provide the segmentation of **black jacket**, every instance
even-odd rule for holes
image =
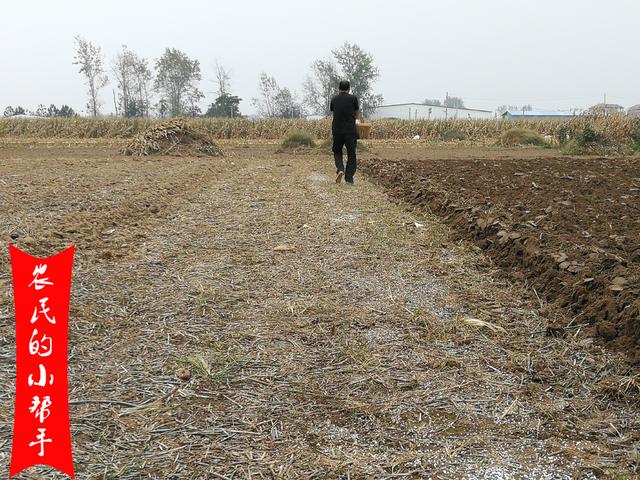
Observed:
[[[340,93],[331,100],[330,109],[333,113],[332,132],[334,134],[356,134],[355,114],[359,111],[359,103],[357,97],[348,93]]]

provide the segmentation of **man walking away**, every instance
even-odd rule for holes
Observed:
[[[347,183],[352,185],[357,166],[356,159],[356,146],[357,134],[355,121],[359,114],[359,103],[357,97],[349,93],[350,89],[350,85],[349,81],[341,81],[339,85],[340,93],[331,100],[330,108],[333,113],[332,131],[333,141],[333,150],[337,174],[336,183],[340,183],[343,177]],[[343,162],[343,146],[346,146],[347,152],[347,157],[346,171]]]

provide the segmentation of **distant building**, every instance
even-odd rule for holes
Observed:
[[[624,114],[624,107],[617,104],[601,103],[591,107],[589,110],[589,113],[595,115],[605,115],[620,114]]]
[[[6,119],[14,120],[25,119],[36,119],[47,118],[45,117],[27,114],[17,114],[19,115],[14,115],[7,117],[3,117]]]
[[[629,108],[627,112],[627,115],[631,117],[639,117],[640,119],[640,103]]]
[[[405,103],[401,104],[384,105],[377,108],[370,116],[371,119],[392,119],[415,120],[431,120],[454,119],[494,119],[494,112],[483,110],[464,108],[453,108],[435,105],[431,105],[416,103]]]
[[[573,112],[567,111],[507,111],[502,114],[502,119],[509,119],[513,120],[520,119],[555,119],[570,118],[575,116]]]

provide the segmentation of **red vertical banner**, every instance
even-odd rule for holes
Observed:
[[[16,321],[16,390],[14,424],[10,477],[31,466],[40,464],[51,466],[74,479],[74,472],[71,446],[68,401],[68,317],[74,246],[56,255],[44,259],[33,257],[10,245]]]

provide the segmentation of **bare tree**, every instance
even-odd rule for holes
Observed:
[[[151,98],[150,94],[152,78],[152,73],[148,65],[147,59],[142,58],[138,58],[134,65],[134,71],[136,95],[136,100],[139,106],[139,110],[142,112],[142,116],[148,117],[151,102]]]
[[[101,103],[99,99],[99,92],[108,82],[108,78],[104,72],[101,48],[94,45],[80,36],[75,36],[76,48],[76,54],[74,64],[80,65],[79,73],[84,74],[88,90],[88,97],[87,110],[93,116],[98,116]]]
[[[269,76],[265,73],[261,73],[259,88],[259,97],[252,100],[253,105],[257,108],[258,112],[262,117],[269,118],[300,118],[302,115],[302,106],[298,101],[295,94],[291,92],[288,88],[281,88],[273,76]]]
[[[330,115],[330,101],[337,91],[338,82],[340,77],[336,66],[331,60],[318,60],[312,63],[312,75],[308,76],[303,84],[304,96],[304,105],[310,113],[314,114],[327,116]]]
[[[151,72],[148,67],[147,60],[140,57],[123,45],[122,50],[117,56],[113,64],[113,72],[116,79],[118,91],[118,103],[123,116],[127,117],[140,116],[147,116],[149,108],[149,87],[151,80]]]
[[[275,78],[272,76],[268,76],[264,71],[261,75],[259,85],[259,97],[252,99],[252,102],[258,111],[259,115],[266,118],[275,118],[275,99],[280,89]]]
[[[218,87],[217,92],[218,97],[227,96],[230,92],[230,73],[221,65],[216,61],[215,69],[216,83]]]
[[[274,116],[277,118],[283,118],[290,119],[301,118],[303,113],[302,110],[302,106],[299,102],[295,93],[291,92],[290,88],[280,88],[274,99]]]
[[[230,83],[231,75],[225,68],[216,61],[215,68],[215,78],[214,82],[217,84],[216,99],[209,106],[204,116],[210,117],[233,118],[242,116],[239,110],[239,105],[242,99],[231,94],[231,88]]]
[[[118,53],[113,63],[112,69],[115,78],[118,91],[118,103],[123,116],[127,116],[127,112],[129,111],[133,78],[133,67],[134,59],[132,58],[134,54],[128,49],[126,45],[122,45],[122,51]]]

